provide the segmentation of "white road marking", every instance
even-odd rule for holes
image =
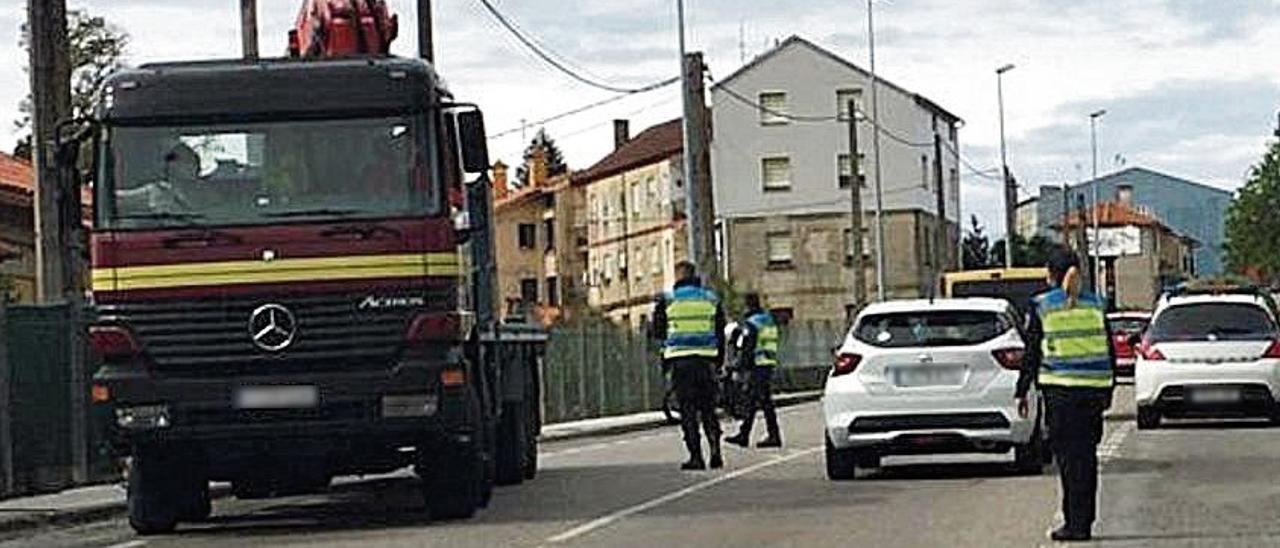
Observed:
[[[818,452],[823,447],[813,447],[784,455],[712,478],[662,496],[606,515],[546,539],[544,545],[563,543],[609,526],[629,517],[655,508],[717,485],[749,474],[770,467]]]
[[[147,545],[147,541],[138,540],[129,541],[117,544],[111,545],[105,548],[139,548]]]
[[[1135,429],[1135,422],[1127,421],[1122,423],[1107,436],[1099,447],[1098,451],[1099,463],[1104,464],[1114,459],[1119,455],[1119,450]]]

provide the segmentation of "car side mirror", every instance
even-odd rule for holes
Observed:
[[[470,110],[457,113],[457,126],[460,139],[460,145],[462,156],[463,171],[467,173],[482,173],[490,169],[490,165],[487,147],[487,140],[482,113],[477,110]]]
[[[470,238],[474,227],[472,224],[469,212],[465,210],[458,210],[453,213],[452,217],[453,227],[455,234],[455,241],[460,244],[467,242]]]

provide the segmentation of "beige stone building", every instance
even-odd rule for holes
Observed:
[[[588,305],[619,323],[640,326],[651,318],[653,298],[674,283],[674,264],[688,257],[682,169],[683,142],[680,121],[674,120],[651,127],[630,139],[627,121],[615,121],[615,150],[592,167],[574,176],[574,182],[585,189],[586,213],[583,220],[587,239]]]
[[[1099,233],[1103,235],[1097,251],[1102,263],[1103,294],[1109,298],[1115,308],[1150,310],[1165,286],[1196,277],[1195,251],[1198,244],[1194,239],[1180,233],[1158,219],[1152,212],[1124,200],[1113,202],[1101,202],[1099,206],[1085,211],[1083,217],[1087,230],[1091,232],[1094,214],[1098,216]],[[1070,234],[1078,234],[1082,215],[1077,211],[1067,217],[1065,224]],[[1079,241],[1078,237],[1072,236],[1073,243]],[[1088,247],[1094,248],[1092,241]]]
[[[33,302],[35,295],[35,252],[34,243],[33,186],[34,176],[30,163],[0,152],[0,279],[0,283],[8,287],[0,287],[0,300],[11,298],[21,303]]]
[[[495,235],[498,263],[499,311],[501,315],[530,315],[547,324],[571,318],[585,307],[587,293],[583,274],[586,262],[586,239],[577,217],[583,210],[583,192],[568,173],[548,177],[545,157],[536,151],[529,161],[529,184],[519,188],[511,189],[506,166],[500,162],[494,165]]]

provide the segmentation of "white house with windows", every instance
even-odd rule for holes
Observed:
[[[870,73],[801,37],[791,37],[717,83],[712,91],[713,115],[712,168],[724,270],[736,288],[762,291],[772,309],[801,318],[843,319],[853,303],[853,259],[850,255],[852,170],[849,152],[848,103],[853,100],[862,120],[858,123],[858,178],[861,186],[867,295],[876,295],[875,246],[876,169],[874,163]],[[880,78],[877,88],[879,97],[881,180],[885,217],[885,293],[890,297],[912,297],[924,294],[938,273],[954,267],[959,234],[959,198],[958,117],[928,99]],[[935,169],[935,134],[941,141],[941,186]],[[945,228],[940,236],[938,218],[940,198]]]

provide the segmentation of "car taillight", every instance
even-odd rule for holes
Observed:
[[[833,366],[832,376],[838,376],[848,374],[854,372],[863,358],[859,355],[851,353],[842,353],[837,356]]]
[[[1003,368],[1011,370],[1020,370],[1025,356],[1025,350],[1021,348],[1009,348],[1005,349],[999,349],[992,352],[994,357]]]
[[[455,342],[463,339],[463,325],[462,316],[456,312],[434,312],[417,314],[410,323],[406,336],[406,340],[411,343],[448,342]]]
[[[1264,354],[1262,358],[1269,359],[1280,359],[1280,339],[1273,341],[1272,343]]]
[[[1167,359],[1160,350],[1148,339],[1144,339],[1138,349],[1137,353],[1146,361],[1164,361]]]
[[[100,356],[105,359],[118,359],[135,357],[140,354],[141,350],[132,333],[127,327],[116,325],[102,325],[98,326],[91,326],[88,331],[88,337],[91,348]]]

